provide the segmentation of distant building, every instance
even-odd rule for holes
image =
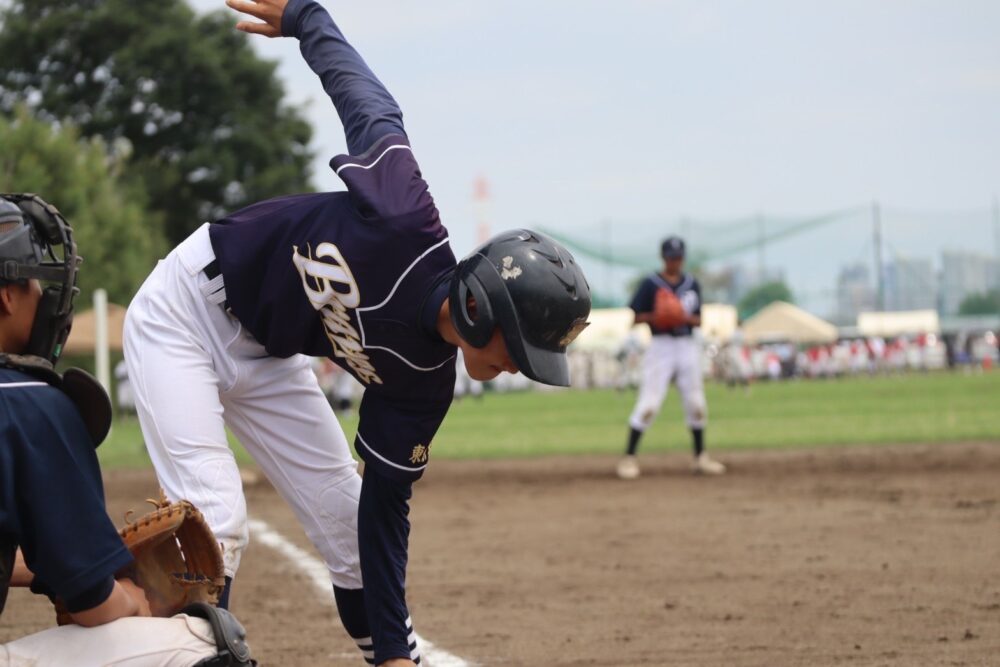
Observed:
[[[837,307],[836,320],[842,324],[855,324],[858,313],[876,310],[876,295],[870,277],[869,266],[863,263],[856,263],[841,267],[837,281]]]
[[[962,302],[969,295],[985,293],[1000,286],[1000,263],[993,257],[968,252],[946,251],[942,253],[942,268],[940,284],[941,298],[941,310],[944,315],[956,315]]]
[[[910,258],[898,256],[885,267],[885,304],[888,311],[938,309],[938,279],[929,258]]]

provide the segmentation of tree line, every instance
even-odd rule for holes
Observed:
[[[89,304],[93,288],[104,287],[114,302],[127,303],[156,260],[203,222],[257,200],[282,194],[312,190],[309,175],[311,130],[301,109],[283,102],[285,90],[276,75],[276,63],[257,57],[246,36],[233,30],[233,17],[222,11],[199,16],[182,0],[139,2],[132,0],[11,0],[0,16],[0,192],[29,191],[38,193],[59,208],[75,228],[85,264],[81,276],[81,304]]]

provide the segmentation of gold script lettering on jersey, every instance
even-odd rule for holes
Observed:
[[[301,277],[304,290],[311,304],[320,314],[326,334],[333,348],[334,357],[342,358],[364,384],[383,384],[369,358],[364,352],[357,329],[352,325],[348,310],[352,310],[360,304],[360,292],[350,269],[336,245],[325,242],[317,245],[314,256],[312,249],[307,247],[306,255],[300,254],[298,246],[293,246],[292,260]]]

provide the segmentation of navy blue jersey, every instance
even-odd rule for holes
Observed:
[[[344,126],[349,155],[337,155],[330,164],[347,186],[346,192],[297,195],[265,201],[232,214],[209,227],[230,310],[271,355],[285,357],[299,353],[329,357],[365,385],[355,446],[366,465],[358,513],[359,548],[364,586],[363,598],[377,662],[412,655],[405,592],[410,484],[421,475],[428,462],[430,444],[451,403],[455,381],[455,348],[441,339],[435,327],[456,262],[436,208],[410,146],[397,103],[348,42],[327,12],[315,0],[290,0],[282,15],[282,34],[298,38],[303,57],[322,82]]]
[[[456,261],[437,210],[402,127],[402,117],[395,102],[334,25],[328,14],[315,2],[297,0],[286,7],[282,29],[299,37],[305,60],[317,72],[342,119],[353,156],[337,155],[330,164],[347,186],[346,192],[291,195],[261,202],[224,217],[210,226],[210,238],[224,278],[228,307],[269,354],[279,357],[303,354],[328,357],[355,376],[366,388],[359,411],[360,421],[355,445],[360,457],[389,477],[411,481],[420,477],[428,461],[430,444],[450,405],[454,393],[456,349],[421,322],[426,311],[437,312],[446,296],[434,290],[454,269]]]
[[[456,263],[443,226],[404,136],[390,134],[377,142],[371,151],[357,158],[338,156],[333,162],[349,188],[348,192],[299,195],[268,200],[229,215],[210,227],[211,240],[225,281],[227,302],[233,313],[272,356],[285,357],[300,353],[328,357],[354,375],[367,388],[360,408],[357,450],[367,463],[385,468],[383,475],[416,479],[428,462],[428,448],[453,398],[456,349],[421,324],[424,308],[439,308],[444,299],[431,300],[433,287],[453,271]]]
[[[19,545],[38,585],[69,602],[71,611],[78,611],[81,605],[71,604],[99,588],[107,591],[104,596],[89,600],[82,608],[95,606],[107,597],[114,573],[132,562],[132,558],[106,513],[102,481],[93,442],[77,409],[67,396],[57,389],[20,371],[0,367],[0,534],[8,541]]]
[[[649,313],[653,311],[656,291],[660,289],[668,289],[677,296],[688,315],[701,315],[701,298],[699,282],[689,274],[682,274],[680,281],[676,283],[672,283],[661,274],[657,273],[646,277],[640,284],[630,304],[630,308],[637,313]],[[689,325],[683,325],[668,329],[660,329],[650,323],[651,332],[655,335],[686,336],[692,334],[693,327]]]

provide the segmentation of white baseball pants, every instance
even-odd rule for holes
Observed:
[[[189,667],[204,659],[217,655],[218,649],[208,621],[182,614],[169,618],[129,617],[91,628],[74,625],[55,627],[0,645],[0,667]]]
[[[159,263],[128,308],[124,333],[124,351],[144,438],[161,485],[170,499],[188,499],[202,511],[223,546],[226,574],[234,576],[248,540],[247,511],[238,468],[227,443],[225,426],[229,427],[289,505],[324,559],[335,585],[353,590],[362,587],[357,539],[357,510],[361,480],[344,434],[311,369],[308,357],[274,358],[220,305],[225,297],[221,276],[209,281],[202,269],[215,259],[206,223]]]
[[[658,335],[653,337],[643,359],[641,380],[637,401],[629,420],[630,426],[639,431],[645,431],[652,423],[666,398],[671,380],[675,383],[681,395],[688,428],[704,428],[707,421],[707,404],[705,399],[698,342],[691,336],[677,337]]]

